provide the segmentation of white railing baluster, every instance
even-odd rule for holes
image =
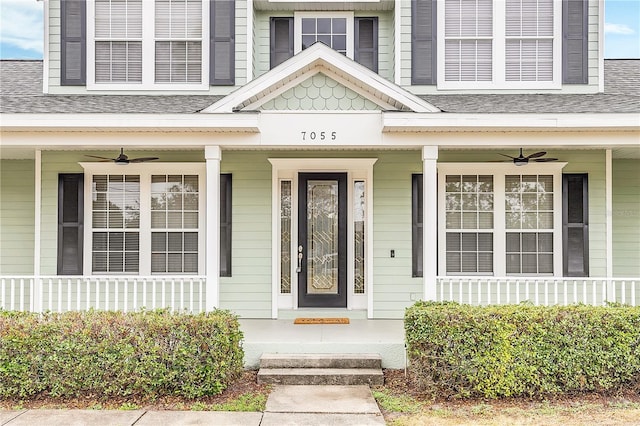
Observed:
[[[175,312],[176,311],[175,300],[175,279],[172,279],[171,282],[171,311]]]
[[[537,306],[539,306],[539,280],[536,279],[534,282],[535,294],[535,298],[534,298],[536,307]]]
[[[81,310],[81,283],[80,279],[76,279],[75,281],[76,285],[76,298],[77,296],[76,305],[76,310],[79,311]]]
[[[587,295],[587,282],[583,280],[583,299],[581,303],[588,304]]]
[[[147,280],[145,277],[143,280],[143,290],[142,297],[143,295],[142,307],[147,308]]]
[[[636,295],[635,291],[636,283],[637,282],[633,281],[631,283],[631,304],[632,306],[636,306]]]
[[[152,309],[155,310],[156,308],[156,301],[157,297],[156,286],[157,288],[156,279],[154,278],[152,278]]]
[[[190,301],[189,308],[190,312],[193,313],[193,280],[194,279],[190,280],[189,301]]]
[[[128,310],[128,286],[129,280],[126,280],[125,278],[124,285],[123,304],[123,312],[127,312]]]
[[[109,310],[109,306],[110,286],[111,280],[112,279],[109,278],[105,279],[105,297],[104,310],[107,311]]]
[[[491,290],[490,281],[491,280],[487,279],[487,305],[491,305]]]
[[[167,307],[166,304],[166,280],[163,279],[161,284],[162,290],[162,296],[161,300],[162,304],[162,309],[164,309]]]
[[[57,305],[57,311],[60,312],[62,311],[62,286],[61,281],[60,279],[56,279],[57,292],[58,296]]]
[[[455,300],[453,298],[453,284],[450,279],[449,282],[449,300],[451,301]]]
[[[72,301],[72,292],[71,279],[68,279],[67,282],[67,311],[71,311]]]
[[[621,302],[622,304],[626,304],[626,280],[622,280],[621,283]]]
[[[137,297],[138,291],[138,280],[136,279],[134,279],[133,284],[134,289],[133,290],[133,304],[132,309],[133,311],[137,311],[138,309]]]
[[[185,309],[184,294],[184,279],[181,279],[180,282],[180,310],[184,310]]]
[[[498,305],[501,304],[501,297],[500,280],[496,280],[496,298],[497,296],[496,302]]]

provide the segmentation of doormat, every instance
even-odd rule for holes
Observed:
[[[297,318],[294,320],[294,324],[304,324],[302,325],[311,324],[350,324],[349,318],[345,318],[339,317],[341,318]]]

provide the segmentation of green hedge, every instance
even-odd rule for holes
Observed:
[[[98,398],[133,397],[148,399],[171,395],[191,398],[219,394],[241,372],[243,365],[242,335],[236,316],[224,311],[195,315],[173,313],[162,310],[131,313],[97,311],[36,314],[32,313],[0,311],[0,398],[31,398],[41,395],[64,398],[85,396]]]
[[[592,391],[609,392],[624,389],[640,390],[640,307],[625,307],[619,306],[597,307],[580,305],[563,307],[544,307],[528,305],[511,305],[480,307],[449,303],[419,302],[406,310],[405,326],[410,368],[420,390],[433,396],[448,397],[481,397],[540,396]]]

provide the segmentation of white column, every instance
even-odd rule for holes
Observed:
[[[438,146],[424,146],[422,151],[423,169],[423,276],[423,300],[436,300],[437,255],[437,237],[438,233],[437,224],[437,170]]]
[[[606,213],[605,217],[606,225],[606,270],[607,278],[613,278],[613,212],[612,187],[612,150],[607,148],[605,158],[606,163],[605,168],[605,209]],[[613,281],[609,279],[607,289],[607,297],[608,301],[614,302],[614,288]]]
[[[41,206],[42,184],[42,169],[41,150],[35,150],[34,197],[35,209],[34,232],[34,255],[33,264],[34,286],[34,294],[31,294],[34,312],[42,312],[42,285],[40,277],[41,271],[41,220],[42,210]]]
[[[207,146],[205,149],[207,194],[206,199],[206,298],[205,308],[207,312],[219,307],[220,243],[220,172],[221,150],[219,146]]]

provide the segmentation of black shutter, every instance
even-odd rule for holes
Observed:
[[[272,17],[270,21],[270,70],[290,58],[294,55],[294,48],[293,17]]]
[[[413,174],[412,177],[412,277],[423,277],[423,190],[423,174]]]
[[[84,211],[84,196],[83,184],[84,178],[83,174],[59,174],[58,185],[58,224],[57,275],[81,275],[83,272],[83,237],[84,229],[83,225]]]
[[[411,0],[412,11],[411,22],[412,27],[411,42],[412,84],[436,85],[436,9],[437,0]]]
[[[585,277],[589,275],[588,228],[588,174],[563,174],[563,272],[564,276],[572,276]]]
[[[588,0],[563,0],[562,16],[563,26],[563,44],[562,51],[563,83],[568,84],[588,84]]]
[[[373,17],[369,18],[357,17],[355,21],[354,36],[355,40],[354,51],[354,60],[364,66],[377,73],[378,71],[378,17]]]
[[[210,85],[235,85],[235,0],[211,0],[210,5]]]
[[[231,277],[231,256],[232,238],[231,234],[232,226],[232,178],[230,174],[221,174],[220,177],[220,276],[227,277]]]
[[[86,6],[84,0],[61,0],[61,75],[60,85],[86,85]]]

